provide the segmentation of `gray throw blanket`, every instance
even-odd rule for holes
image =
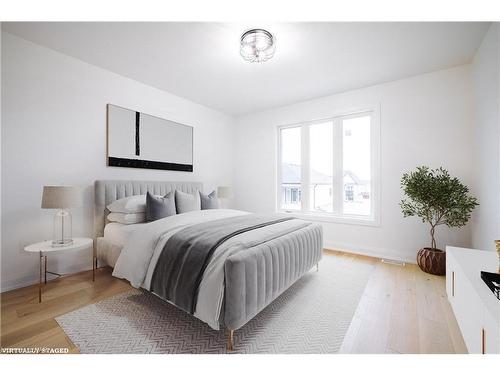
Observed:
[[[160,255],[152,277],[150,290],[159,296],[169,301],[190,314],[194,314],[199,287],[205,270],[214,252],[222,243],[239,234],[270,225],[293,219],[292,217],[267,216],[252,214],[228,218],[192,225],[179,231],[170,238],[165,245]]]

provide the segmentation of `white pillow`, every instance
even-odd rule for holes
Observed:
[[[110,212],[117,213],[115,212],[122,213],[146,213],[146,195],[133,195],[135,196],[126,197],[115,201],[108,205],[107,207]]]
[[[133,224],[145,222],[145,213],[134,213],[124,214],[126,213],[111,212],[107,217],[109,221],[116,222],[123,224]]]

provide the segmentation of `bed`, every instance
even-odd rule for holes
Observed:
[[[95,232],[99,265],[107,265],[114,267],[113,276],[128,280],[133,287],[145,289],[201,320],[214,329],[226,329],[228,333],[228,349],[232,351],[234,343],[234,331],[240,328],[272,302],[302,276],[318,265],[322,255],[322,230],[320,225],[283,215],[257,215],[242,211],[226,209],[199,210],[175,215],[149,223],[126,225],[107,222],[108,205],[115,200],[135,195],[143,195],[148,191],[157,195],[163,195],[175,190],[193,194],[202,191],[202,184],[198,182],[134,181],[128,180],[96,180],[95,185]]]

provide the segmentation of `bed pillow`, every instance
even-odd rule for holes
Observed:
[[[176,210],[178,214],[197,210],[201,210],[201,204],[200,195],[197,191],[194,195],[175,190],[175,202]]]
[[[146,198],[146,220],[147,222],[158,220],[166,217],[171,216],[176,214],[176,208],[174,195],[171,191],[164,196],[156,196],[147,191]]]
[[[220,208],[219,205],[219,200],[217,199],[216,192],[214,191],[207,195],[206,195],[200,192],[201,208],[202,210],[211,209],[216,209]]]
[[[107,207],[110,212],[127,213],[125,214],[132,213],[145,213],[146,209],[146,195],[133,195],[135,196],[126,197],[115,201],[108,205]]]
[[[118,212],[111,212],[107,217],[108,221],[115,222],[123,224],[132,224],[141,223],[145,221],[145,214],[143,213],[131,213],[127,214]]]

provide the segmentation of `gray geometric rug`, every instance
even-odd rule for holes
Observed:
[[[334,353],[339,350],[367,282],[373,264],[356,262],[342,257],[324,256],[319,265],[319,272],[310,271],[242,328],[235,332],[235,349],[232,353]],[[226,336],[224,331],[214,331],[204,323],[147,292],[136,290],[123,293],[56,318],[57,322],[82,353],[226,353]]]

